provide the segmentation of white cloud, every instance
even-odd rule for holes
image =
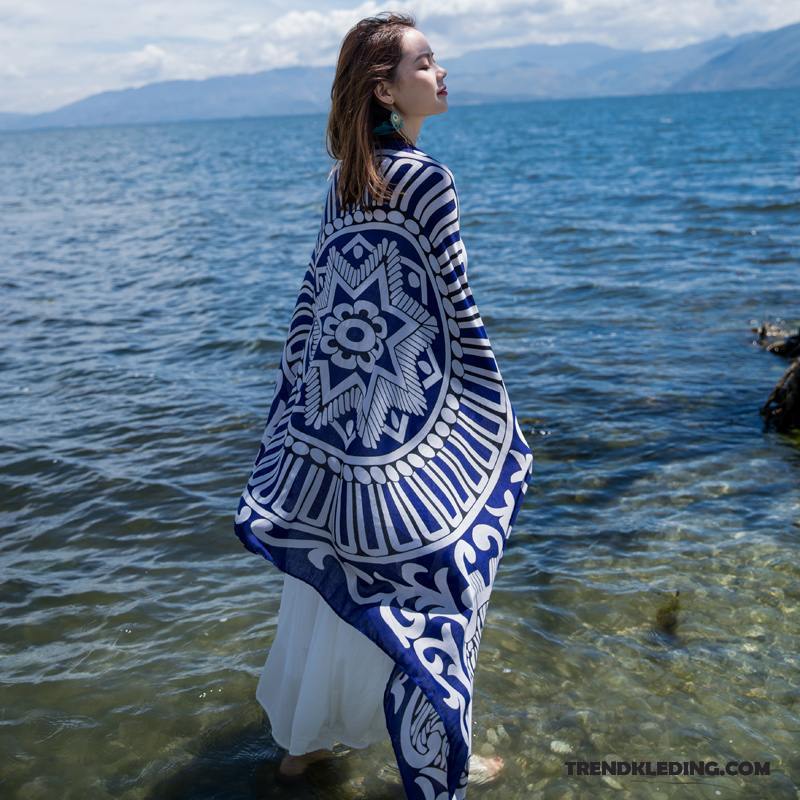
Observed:
[[[117,72],[124,78],[135,82],[147,82],[154,81],[164,76],[169,68],[170,58],[166,50],[154,44],[148,44],[139,50],[125,55],[119,60]]]
[[[81,0],[69,5],[60,0],[27,0],[23,9],[18,1],[0,0],[0,110],[37,112],[52,109],[95,92],[175,78],[199,78],[301,64],[316,65],[333,64],[343,35],[358,19],[389,9],[412,12],[444,65],[447,58],[476,48],[537,42],[555,44],[573,41],[592,41],[616,47],[646,49],[681,46],[724,34],[734,35],[753,30],[767,30],[798,21],[800,10],[783,0],[531,0],[423,0],[385,5],[369,0],[356,4],[310,0],[174,0],[169,4],[148,0],[135,3],[106,0]]]

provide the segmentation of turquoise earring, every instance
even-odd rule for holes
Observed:
[[[404,122],[400,114],[396,111],[392,110],[389,121],[384,121],[379,125],[373,128],[373,132],[377,134],[388,134],[398,132],[403,128]]]

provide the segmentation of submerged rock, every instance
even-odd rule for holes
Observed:
[[[555,739],[550,742],[550,749],[554,752],[560,754],[565,754],[573,752],[573,748],[571,744],[562,740]]]
[[[758,329],[751,329],[758,333],[758,343],[768,351],[787,358],[796,358],[800,357],[800,328],[796,334],[790,334],[786,329],[779,326],[763,323]]]
[[[800,357],[792,362],[771,393],[760,412],[764,418],[767,428],[771,425],[780,432],[784,432],[794,428],[800,428]]]
[[[656,625],[657,629],[665,633],[674,634],[678,623],[678,612],[680,607],[679,598],[680,591],[676,590],[675,594],[669,597],[657,610],[655,616]]]
[[[783,375],[760,410],[760,414],[765,418],[765,428],[773,427],[781,433],[794,428],[800,428],[800,330],[795,334],[790,334],[783,329],[765,323],[755,330],[758,334],[758,343],[768,351],[780,356],[793,359]]]

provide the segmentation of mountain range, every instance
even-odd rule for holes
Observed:
[[[800,22],[767,32],[751,32],[732,37],[725,35],[679,48],[645,51],[620,49],[589,42],[556,45],[534,44],[505,48],[488,48],[471,51],[459,57],[444,59],[450,106],[524,100],[735,90],[749,88],[783,88],[800,86]],[[199,80],[167,80],[136,87],[101,92],[41,114],[0,113],[0,130],[249,117],[327,112],[334,67],[279,67],[254,73],[215,77]]]

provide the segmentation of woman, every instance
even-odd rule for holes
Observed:
[[[389,734],[408,798],[464,798],[468,782],[497,777],[504,760],[471,754],[472,687],[481,633],[497,566],[532,474],[532,454],[521,432],[466,278],[467,256],[459,233],[459,203],[451,170],[415,145],[424,119],[447,110],[443,69],[409,15],[387,14],[362,20],[347,33],[338,59],[328,126],[329,152],[337,161],[330,174],[322,223],[291,320],[264,434],[236,515],[235,529],[243,544],[285,572],[277,634],[258,685],[257,696],[269,715],[275,740],[289,751],[277,769],[280,780],[301,775],[311,762],[331,756],[334,742],[361,748]]]

